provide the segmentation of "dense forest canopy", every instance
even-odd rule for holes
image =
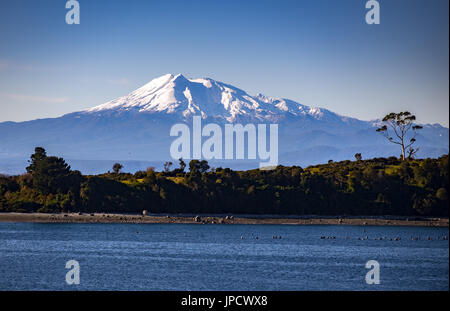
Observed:
[[[403,215],[448,216],[449,191],[448,154],[437,159],[401,160],[394,157],[363,160],[360,154],[355,155],[356,161],[335,162],[303,168],[296,166],[286,167],[281,165],[271,170],[234,171],[227,168],[211,168],[206,161],[192,160],[187,164],[180,158],[179,167],[171,170],[172,164],[165,166],[164,172],[156,172],[152,168],[132,174],[121,172],[123,166],[116,162],[112,172],[93,176],[85,176],[74,170],[61,158],[47,155],[43,148],[37,147],[25,174],[18,176],[0,176],[0,212],[95,212],[140,213],[145,210],[151,213],[208,213],[322,215]]]

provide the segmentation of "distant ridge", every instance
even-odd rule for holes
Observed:
[[[193,116],[201,116],[205,122],[228,123],[279,123],[279,164],[307,166],[305,165],[323,163],[331,159],[335,161],[353,158],[354,153],[362,153],[363,158],[398,155],[398,149],[374,131],[380,120],[364,121],[340,115],[326,109],[310,107],[288,99],[271,97],[260,94],[252,96],[240,88],[208,78],[187,78],[181,74],[166,74],[151,81],[127,95],[83,111],[71,113],[58,118],[41,119],[24,122],[0,122],[0,173],[23,173],[24,168],[20,169],[19,163],[25,163],[35,146],[42,146],[51,154],[56,154],[68,159],[74,159],[75,166],[84,173],[93,172],[92,161],[132,161],[129,163],[162,163],[170,159],[169,147],[174,138],[169,136],[170,127],[177,122],[184,122],[188,124]],[[437,124],[425,124],[416,140],[420,150],[417,157],[437,157],[449,152],[449,129]],[[225,162],[215,164],[243,168],[258,167],[257,162]]]

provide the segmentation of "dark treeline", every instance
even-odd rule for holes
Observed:
[[[402,160],[394,157],[363,160],[359,154],[356,161],[330,162],[326,164],[303,168],[296,166],[289,167],[279,166],[271,170],[234,171],[227,168],[210,168],[206,161],[192,160],[187,165],[181,158],[179,168],[171,169],[172,163],[168,162],[163,172],[157,172],[152,168],[132,174],[121,172],[122,166],[116,163],[112,172],[93,176],[84,176],[78,171],[73,171],[62,158],[47,156],[44,148],[36,148],[25,174],[18,176],[0,176],[0,212],[98,212],[141,213],[144,209],[151,213],[202,213],[332,215],[401,215],[448,216],[449,171],[447,154],[438,159]]]

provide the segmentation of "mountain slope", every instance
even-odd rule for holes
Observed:
[[[227,122],[235,122],[239,120],[266,122],[276,122],[283,116],[289,115],[299,117],[307,116],[316,119],[331,121],[338,121],[363,124],[364,123],[352,118],[342,117],[325,109],[312,108],[287,99],[267,97],[261,94],[252,96],[240,89],[230,85],[207,78],[195,79],[187,79],[182,74],[175,75],[167,74],[152,81],[127,95],[84,111],[84,113],[121,113],[125,112],[154,113],[163,113],[180,117],[186,119],[195,115],[201,115],[203,119],[210,118],[222,119]]]

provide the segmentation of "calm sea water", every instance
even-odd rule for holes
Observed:
[[[116,224],[54,224],[0,223],[0,290],[449,290],[449,243],[441,238],[448,235],[448,228],[390,227],[331,226],[250,225]],[[67,271],[64,264],[72,258],[80,263],[80,285],[66,285],[65,278]],[[365,281],[366,270],[365,265],[368,260],[377,260],[380,265],[380,285],[367,285]],[[320,236],[335,236],[335,239],[321,239]],[[357,240],[367,235],[369,240]],[[400,236],[400,241],[388,240]],[[380,237],[388,237],[383,240],[372,240]],[[421,237],[417,242],[410,237]],[[272,239],[275,234],[282,239]]]

